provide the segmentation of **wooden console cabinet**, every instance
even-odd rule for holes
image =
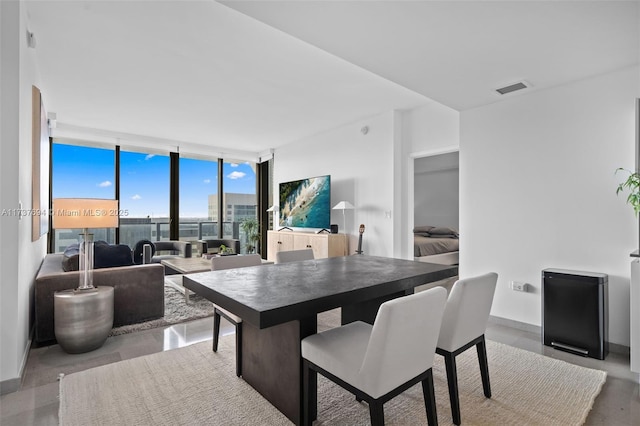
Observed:
[[[309,248],[313,249],[315,259],[322,258],[343,256],[348,255],[347,238],[345,234],[319,234],[302,232],[282,231],[267,231],[268,249],[267,259],[271,261],[275,261],[276,253],[280,251],[298,250]]]

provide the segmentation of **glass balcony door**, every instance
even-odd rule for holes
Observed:
[[[52,198],[92,198],[115,199],[115,166],[115,150],[95,147],[72,145],[54,141],[52,145]],[[68,245],[79,243],[80,229],[53,229],[53,252],[63,252]],[[115,228],[107,229],[89,229],[90,233],[94,234],[94,241],[105,241],[109,243],[115,243]]]
[[[224,222],[223,231],[224,238],[241,239],[241,253],[258,252],[259,232],[257,209],[256,163],[228,160],[224,160],[223,167],[223,218]]]
[[[217,198],[219,177],[218,172],[218,160],[214,158],[181,156],[179,166],[179,238],[183,241],[196,241],[200,239],[214,239],[218,237],[218,223]],[[193,256],[200,256],[197,244],[192,244]]]
[[[170,179],[170,160],[168,155],[159,153],[130,151],[120,150],[120,208],[128,213],[127,217],[120,216],[120,244],[125,244],[133,248],[138,241],[143,240],[158,241],[169,240],[169,201]]]

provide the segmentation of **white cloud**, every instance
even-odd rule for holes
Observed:
[[[227,178],[234,180],[243,178],[246,174],[242,172],[236,171],[233,172],[227,175]]]
[[[240,166],[236,163],[229,163],[230,167],[235,167],[233,168]]]
[[[97,185],[98,186],[103,188],[106,187],[110,187],[112,184],[112,182],[107,180],[107,181],[102,182]]]
[[[139,194],[136,194],[130,198],[133,200],[138,200],[142,198]]]
[[[204,179],[204,181],[202,181],[206,184],[208,184],[212,181],[209,179]]]
[[[148,160],[154,157],[156,155],[154,154],[148,154],[145,158],[145,160]]]

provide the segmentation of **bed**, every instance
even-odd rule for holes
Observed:
[[[454,265],[459,264],[459,235],[457,230],[449,227],[419,226],[414,228],[414,259],[418,261],[441,264]]]

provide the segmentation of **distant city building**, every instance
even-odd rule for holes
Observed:
[[[223,203],[225,207],[224,212],[224,222],[241,222],[246,219],[253,218],[257,218],[257,198],[255,194],[227,193],[223,193]],[[208,196],[208,216],[209,220],[216,222],[218,221],[218,198],[217,194],[212,194]]]

